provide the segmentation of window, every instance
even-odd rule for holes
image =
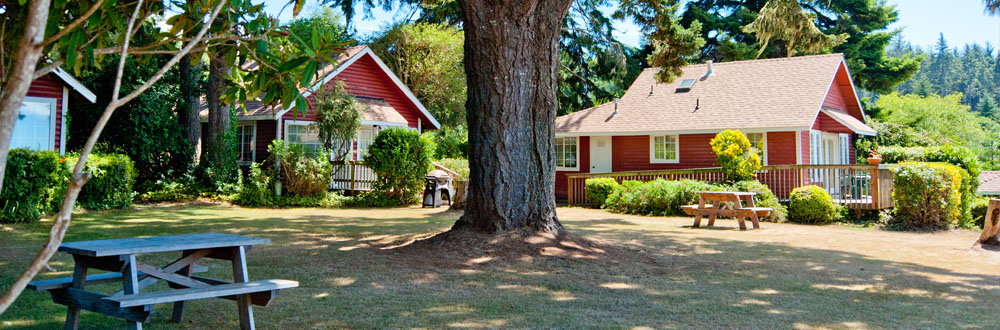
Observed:
[[[48,98],[25,97],[23,102],[19,110],[12,135],[10,148],[25,148],[35,150],[54,150],[56,98]]]
[[[840,143],[840,152],[841,164],[850,165],[856,163],[850,159],[850,151],[849,153],[851,147],[849,134],[843,134],[843,133],[839,135]]]
[[[823,150],[822,145],[822,133],[819,131],[811,130],[810,133],[809,145],[810,157],[810,164],[815,165],[823,164],[822,157]],[[811,182],[819,182],[823,181],[823,174],[821,170],[817,169],[813,169],[811,172]]]
[[[306,149],[314,154],[319,153],[323,147],[323,143],[321,143],[318,135],[318,131],[309,123],[296,122],[298,123],[287,122],[286,131],[286,137],[289,144],[296,145],[303,145]]]
[[[579,170],[578,159],[578,137],[556,137],[555,140],[556,164],[556,169],[564,171],[575,171]]]
[[[247,124],[239,124],[237,127],[236,135],[239,148],[239,162],[242,164],[247,165],[255,161],[255,143],[256,123],[249,123]]]
[[[766,133],[746,133],[746,135],[751,144],[751,146],[756,153],[757,153],[760,160],[763,165],[767,165],[766,140]]]
[[[690,91],[696,81],[695,79],[684,79],[678,86],[676,90],[676,92],[683,92]]]
[[[678,135],[661,135],[659,136],[650,136],[650,163],[679,163],[679,150]]]
[[[376,130],[371,126],[366,126],[359,130],[356,140],[357,142],[357,150],[355,150],[356,159],[360,161],[364,159],[367,155],[367,150],[369,146],[373,143],[375,135]]]

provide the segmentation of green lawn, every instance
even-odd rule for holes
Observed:
[[[251,280],[273,278],[299,280],[300,288],[283,291],[272,306],[255,309],[256,323],[262,329],[351,328],[817,328],[1000,328],[1000,253],[971,247],[977,233],[957,232],[926,234],[889,232],[830,226],[825,227],[763,223],[762,230],[742,232],[734,230],[735,222],[721,219],[715,229],[690,229],[690,218],[660,218],[619,215],[596,210],[569,208],[559,210],[560,219],[570,231],[609,247],[581,257],[552,248],[534,255],[508,250],[498,259],[458,246],[419,251],[391,248],[410,238],[447,229],[461,213],[437,209],[324,210],[320,209],[258,210],[215,205],[187,205],[179,206],[141,206],[131,211],[77,213],[66,241],[204,232],[222,232],[271,238],[272,244],[252,250],[248,256]],[[49,222],[25,225],[0,225],[0,286],[6,288],[46,239]],[[235,302],[219,300],[192,301],[183,324],[169,323],[171,305],[160,305],[148,329],[197,328],[238,328]],[[66,308],[52,303],[47,293],[26,291],[8,312],[0,317],[0,328],[59,328],[64,320]],[[124,326],[123,321],[83,311],[80,328],[95,329]],[[50,265],[57,271],[43,274],[45,278],[70,275],[72,260],[60,252]],[[231,274],[226,264],[210,261],[208,277],[229,278]],[[176,255],[149,255],[140,259],[161,264]]]

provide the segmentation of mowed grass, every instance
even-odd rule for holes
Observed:
[[[206,232],[220,232],[271,238],[272,244],[255,248],[248,255],[250,280],[276,278],[298,280],[301,287],[281,292],[272,306],[254,308],[259,329],[354,328],[940,328],[1000,329],[1000,253],[973,247],[975,232],[902,233],[841,227],[762,223],[763,230],[739,232],[732,220],[720,220],[714,229],[691,229],[689,218],[642,217],[613,214],[598,210],[561,208],[558,215],[570,232],[612,248],[616,253],[588,255],[584,258],[531,256],[498,259],[472,254],[399,253],[392,248],[408,240],[448,229],[462,213],[440,209],[407,208],[359,210],[300,209],[269,210],[203,204],[168,206],[139,206],[135,210],[77,213],[66,240],[71,241]],[[0,286],[6,289],[46,239],[50,222],[0,226]],[[146,329],[238,329],[236,303],[223,300],[200,300],[189,303],[185,320],[179,324],[168,322],[172,305],[160,305]],[[0,319],[0,328],[61,328],[67,308],[53,303],[47,293],[27,291]],[[89,312],[82,312],[81,329],[122,328],[124,321]],[[43,272],[42,278],[70,276],[72,259],[61,252],[50,263],[55,272]],[[229,265],[209,260],[207,276],[228,279],[232,277]],[[141,261],[162,265],[179,255],[156,254],[139,256]],[[118,289],[108,283],[94,288],[107,292]],[[167,288],[160,282],[150,290]]]

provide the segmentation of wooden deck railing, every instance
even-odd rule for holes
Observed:
[[[372,189],[376,179],[376,175],[368,165],[363,162],[352,162],[333,162],[334,172],[331,185],[331,189],[353,191],[368,191]]]
[[[769,187],[780,200],[788,200],[793,189],[808,185],[814,185],[824,188],[839,203],[851,209],[876,210],[892,207],[892,175],[887,166],[855,165],[781,165],[777,166],[763,166],[757,173],[757,179]],[[586,205],[585,180],[589,178],[608,177],[616,179],[619,183],[630,180],[649,181],[658,179],[673,180],[689,179],[714,183],[720,183],[725,179],[720,167],[697,169],[600,173],[567,174],[567,202],[571,205]]]

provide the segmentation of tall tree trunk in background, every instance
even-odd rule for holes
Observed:
[[[486,0],[461,0],[464,18],[465,36],[465,68],[468,81],[467,104],[470,152],[470,178],[466,211],[455,227],[470,227],[489,233],[525,228],[558,233],[564,232],[557,218],[554,191],[555,176],[553,127],[558,104],[556,92],[559,54],[558,43],[562,22],[573,0],[492,1]]]
[[[42,44],[45,38],[45,29],[49,14],[51,1],[32,1],[30,6],[23,36],[18,45],[18,49],[13,62],[6,77],[0,77],[3,84],[0,88],[0,126],[0,188],[2,186],[12,135],[19,111],[31,83],[42,52]]]
[[[216,57],[212,57],[210,61],[210,66],[207,89],[207,101],[209,114],[208,123],[207,141],[203,150],[202,162],[206,162],[211,166],[219,166],[223,164],[225,155],[223,151],[225,147],[222,140],[225,132],[229,129],[230,125],[231,114],[228,108],[222,105],[220,98],[223,92],[224,85],[223,81],[225,66],[223,62],[224,58]]]
[[[198,150],[201,133],[200,116],[199,112],[200,104],[195,92],[195,83],[192,76],[192,69],[190,55],[186,55],[179,63],[180,79],[180,90],[183,106],[178,107],[178,121],[180,125],[184,130],[185,135],[192,147],[193,153],[192,163],[197,163],[199,154]]]

